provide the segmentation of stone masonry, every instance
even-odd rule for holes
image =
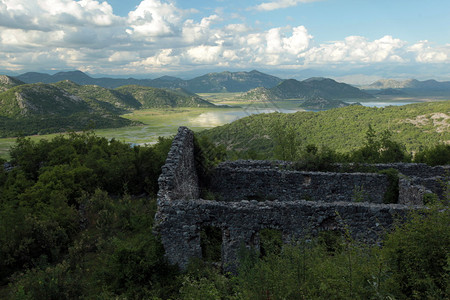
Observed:
[[[185,127],[180,127],[173,143],[159,181],[158,206],[155,230],[160,235],[169,261],[184,269],[191,258],[202,258],[200,231],[207,226],[219,228],[222,235],[221,263],[224,271],[236,271],[238,252],[242,245],[259,250],[259,232],[267,227],[281,231],[284,243],[293,242],[304,237],[317,235],[321,231],[331,230],[336,231],[348,230],[353,238],[375,244],[384,232],[391,227],[395,218],[404,216],[410,209],[417,208],[421,204],[423,194],[433,189],[433,177],[443,178],[449,167],[432,168],[421,164],[379,165],[379,170],[392,167],[409,174],[400,181],[400,198],[403,204],[382,204],[383,198],[388,183],[385,175],[371,173],[338,173],[294,171],[286,167],[289,162],[247,161],[225,162],[213,169],[208,188],[216,200],[201,199],[194,152],[194,139],[192,131]],[[415,174],[427,174],[423,177],[414,177]]]

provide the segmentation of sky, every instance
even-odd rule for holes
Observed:
[[[153,78],[163,75],[187,77],[214,71],[249,71],[254,69],[285,78],[305,78],[309,76],[325,76],[355,82],[372,81],[379,78],[406,78],[450,80],[450,0],[252,0],[248,1],[228,0],[106,0],[0,0],[0,73],[17,74],[32,71],[54,73],[58,71],[80,70],[92,75],[99,74]]]

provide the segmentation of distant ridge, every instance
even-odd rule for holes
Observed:
[[[414,79],[410,79],[401,81],[392,79],[382,79],[362,88],[367,89],[422,89],[445,90],[450,90],[450,81],[440,82],[432,79],[430,80],[421,81]]]
[[[184,80],[176,77],[168,76],[164,76],[154,79],[139,79],[129,78],[125,79],[117,78],[93,78],[86,74],[77,70],[78,71],[61,72],[51,75],[43,73],[29,72],[15,77],[26,83],[55,83],[64,80],[68,80],[81,85],[97,85],[106,88],[115,88],[128,85],[135,85],[160,88],[169,88],[173,89],[180,88],[196,93],[221,92],[244,92],[257,87],[263,87],[270,88],[275,86],[282,81],[280,78],[259,72],[255,70],[248,72],[231,72],[211,73],[188,80]]]
[[[270,89],[264,89],[258,88],[245,93],[237,98],[252,100],[269,100],[294,99],[309,100],[311,105],[313,101],[324,104],[324,100],[366,99],[373,98],[373,96],[350,85],[344,83],[340,83],[328,78],[314,77],[302,81],[298,81],[294,79],[285,80],[276,86]],[[339,106],[344,105],[341,103],[328,101],[329,104],[335,104]]]

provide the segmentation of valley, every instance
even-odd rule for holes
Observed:
[[[96,135],[110,139],[114,139],[128,143],[135,144],[152,144],[157,142],[159,136],[170,136],[176,133],[179,126],[187,126],[196,132],[227,124],[247,116],[254,114],[277,112],[288,113],[294,113],[298,111],[308,111],[299,107],[305,100],[294,99],[288,100],[266,101],[259,101],[239,100],[237,96],[241,93],[199,93],[200,98],[204,99],[218,106],[231,106],[226,108],[208,107],[190,107],[156,108],[151,109],[135,110],[129,113],[121,115],[122,118],[129,120],[135,123],[141,123],[141,125],[116,128],[94,129]],[[387,96],[382,96],[372,99],[357,99],[364,106],[371,107],[398,106],[415,103],[434,101],[436,99],[395,97]],[[10,147],[14,145],[16,139],[12,137],[0,138],[0,158],[7,158]],[[29,137],[36,141],[43,139],[49,140],[60,134],[55,132],[54,134],[38,135],[33,135]]]
[[[284,80],[256,71],[211,73],[189,80],[182,80],[166,76],[152,80],[114,80],[106,78],[94,79],[79,71],[58,73],[52,76],[38,73],[26,74],[16,77],[0,76],[0,133],[5,138],[0,139],[0,157],[7,158],[9,148],[15,141],[13,137],[21,134],[30,136],[32,140],[49,139],[60,133],[73,131],[92,130],[99,136],[134,144],[151,144],[156,142],[159,136],[169,136],[174,134],[179,126],[187,126],[198,132],[227,124],[251,115],[272,113],[321,112],[313,118],[325,123],[335,124],[335,120],[319,117],[333,114],[324,110],[341,107],[344,115],[349,111],[358,111],[357,106],[376,107],[400,106],[422,102],[447,101],[447,83],[432,81],[433,85],[440,94],[432,93],[428,82],[413,81],[415,85],[387,85],[375,84],[361,89],[327,78],[315,77],[300,81],[293,79]],[[368,120],[355,125],[358,129],[351,127],[347,135],[360,137],[363,123],[373,122],[371,115]],[[319,129],[313,142],[326,143],[322,133]],[[311,113],[297,113],[295,119],[311,118]],[[310,124],[311,128],[326,128],[329,124]],[[429,91],[429,96],[417,92],[418,88]],[[337,149],[348,150],[347,146],[339,145]],[[358,142],[350,142],[351,147],[357,146]],[[246,134],[241,131],[234,139]],[[222,129],[212,130],[211,136]],[[446,109],[438,113],[449,113]],[[344,110],[350,106],[355,107]],[[263,145],[268,142],[263,140]]]

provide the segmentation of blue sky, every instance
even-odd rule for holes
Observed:
[[[258,1],[214,0],[216,1],[120,0],[97,1],[93,0],[0,0],[0,72],[5,73],[18,73],[30,71],[53,71],[78,69],[93,74],[130,75],[153,78],[164,74],[185,77],[202,74],[206,72],[228,70],[232,71],[256,69],[282,77],[302,78],[311,75],[329,76],[349,82],[370,81],[379,78],[408,78],[450,80],[450,0],[389,0],[274,0]]]

